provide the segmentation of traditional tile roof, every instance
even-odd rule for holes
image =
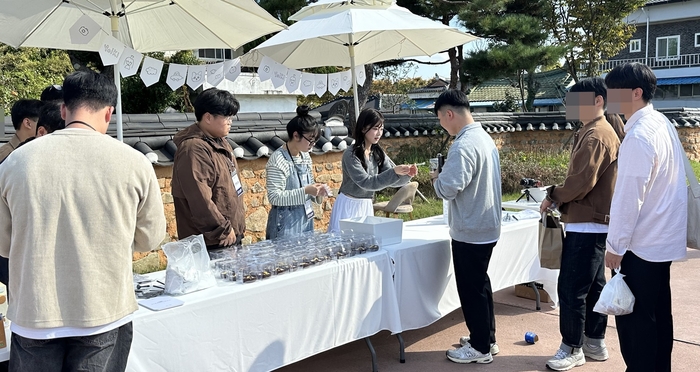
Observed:
[[[176,148],[172,139],[176,132],[185,128],[195,121],[194,114],[173,113],[175,114],[152,114],[124,115],[124,142],[142,152],[154,165],[167,166],[172,164]],[[268,156],[287,141],[286,124],[296,113],[245,113],[237,115],[232,123],[231,131],[227,138],[234,150],[235,156],[240,159],[251,160]],[[485,130],[490,133],[529,131],[573,130],[574,124],[566,121],[564,112],[505,113],[501,112],[472,113],[475,120],[481,123]],[[385,114],[385,138],[433,136],[441,129],[437,117],[431,114]],[[344,123],[336,116],[325,121],[321,137],[312,151],[312,155],[343,151],[355,141],[348,136],[348,123]],[[676,127],[700,128],[700,108],[668,108],[658,110],[665,114]],[[5,122],[5,137],[0,139],[0,144],[8,141],[15,132],[8,117]],[[109,135],[116,137],[116,125],[111,123],[108,131]],[[312,110],[311,114],[320,121],[321,115]]]
[[[564,97],[566,89],[573,84],[573,78],[566,70],[559,69],[549,71],[535,74],[540,86],[536,95],[535,99],[560,99]],[[503,78],[486,81],[474,87],[468,95],[470,102],[480,102],[503,101],[507,92],[516,97],[520,97],[520,91],[511,79]]]

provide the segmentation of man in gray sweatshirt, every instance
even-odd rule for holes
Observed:
[[[449,202],[449,221],[455,277],[465,322],[471,334],[460,339],[461,348],[446,351],[447,359],[457,363],[490,363],[494,354],[498,353],[495,336],[495,321],[491,285],[487,271],[492,252],[500,236],[501,220],[501,187],[499,154],[492,139],[470,113],[468,97],[462,91],[448,90],[440,95],[435,103],[435,111],[443,128],[455,137],[441,172],[430,172],[437,196]]]

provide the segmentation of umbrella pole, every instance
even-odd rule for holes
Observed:
[[[348,34],[349,43],[348,44],[349,53],[351,65],[351,76],[353,87],[353,96],[355,112],[355,121],[357,121],[359,114],[359,105],[358,98],[359,92],[358,94],[356,75],[355,56],[353,34]]]
[[[114,83],[117,89],[117,105],[115,110],[116,112],[116,119],[117,139],[123,143],[122,109],[121,88],[119,66],[117,63],[114,67]],[[111,20],[112,36],[119,40],[119,24],[118,26],[119,17],[116,15],[111,15]]]

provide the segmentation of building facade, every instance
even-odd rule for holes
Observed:
[[[624,62],[637,62],[644,63],[651,67],[657,77],[657,91],[654,98],[654,105],[659,108],[682,107],[700,107],[700,0],[673,1],[653,0],[627,17],[627,22],[636,26],[636,30],[630,39],[626,48],[603,64],[600,68],[605,72]]]

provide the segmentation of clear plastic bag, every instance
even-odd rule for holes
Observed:
[[[612,277],[610,281],[608,281],[602,290],[599,299],[595,305],[593,310],[598,313],[618,316],[632,313],[635,301],[635,298],[631,291],[624,280],[625,275],[619,273],[619,269],[616,269],[616,275]]]
[[[216,285],[216,280],[214,274],[210,268],[210,260],[202,234],[188,237],[175,242],[166,243],[162,248],[168,259],[166,271],[165,288],[165,293],[172,295],[180,295],[211,287]]]

